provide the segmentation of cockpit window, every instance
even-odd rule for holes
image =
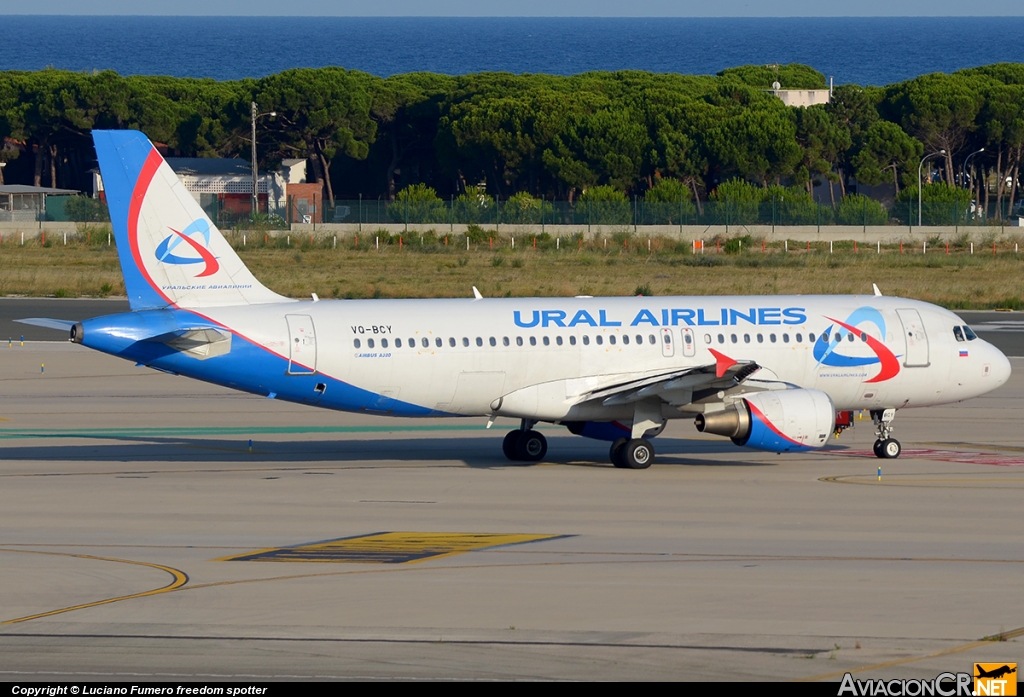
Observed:
[[[977,336],[970,327],[965,325],[963,328],[964,333],[968,341],[972,341],[978,338]]]
[[[954,326],[953,331],[956,341],[961,342],[965,341],[964,335],[961,326]]]

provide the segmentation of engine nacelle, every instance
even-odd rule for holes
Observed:
[[[835,426],[835,411],[832,401],[826,393],[812,389],[792,389],[754,393],[731,405],[723,411],[698,415],[695,422],[698,431],[730,437],[735,444],[773,452],[784,452],[819,448],[825,445]]]

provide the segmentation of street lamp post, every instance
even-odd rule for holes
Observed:
[[[251,153],[252,185],[251,212],[251,218],[255,218],[258,211],[258,196],[257,183],[258,177],[257,160],[256,137],[256,122],[258,118],[265,116],[276,117],[276,112],[270,112],[258,113],[258,105],[254,100],[251,104]]]
[[[974,156],[984,152],[985,148],[983,147],[967,156],[964,163],[963,168],[963,173],[966,178],[968,170],[968,165],[970,161]]]
[[[940,155],[944,155],[946,151],[944,149],[940,149],[939,151],[925,156],[919,163],[918,180],[919,215],[918,216],[918,226],[922,227],[922,185],[921,178],[922,166],[927,159]]]

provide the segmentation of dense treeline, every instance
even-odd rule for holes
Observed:
[[[138,128],[179,156],[248,156],[250,101],[278,116],[261,118],[258,131],[261,167],[288,157],[308,157],[308,171],[330,198],[422,196],[476,196],[611,200],[637,196],[652,201],[714,201],[728,191],[750,198],[781,187],[792,198],[823,184],[838,212],[851,184],[891,184],[896,198],[916,197],[917,168],[923,155],[946,150],[931,161],[944,185],[925,188],[925,199],[948,200],[956,187],[973,187],[973,198],[987,209],[1008,210],[1019,196],[1017,182],[1024,146],[1024,64],[997,64],[950,74],[932,74],[885,87],[837,86],[831,104],[803,109],[787,107],[765,90],[777,79],[784,88],[825,88],[824,76],[805,66],[742,66],[709,77],[637,72],[587,73],[569,77],[486,73],[458,76],[418,73],[382,78],[338,68],[292,70],[257,80],[229,81],[46,71],[0,73],[0,134],[8,145],[0,151],[5,181],[89,190],[89,170],[96,165],[88,132],[94,128]]]

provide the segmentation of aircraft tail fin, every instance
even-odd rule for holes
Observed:
[[[289,301],[259,283],[146,136],[138,131],[96,131],[93,137],[131,310],[177,307],[186,309],[281,302]]]

